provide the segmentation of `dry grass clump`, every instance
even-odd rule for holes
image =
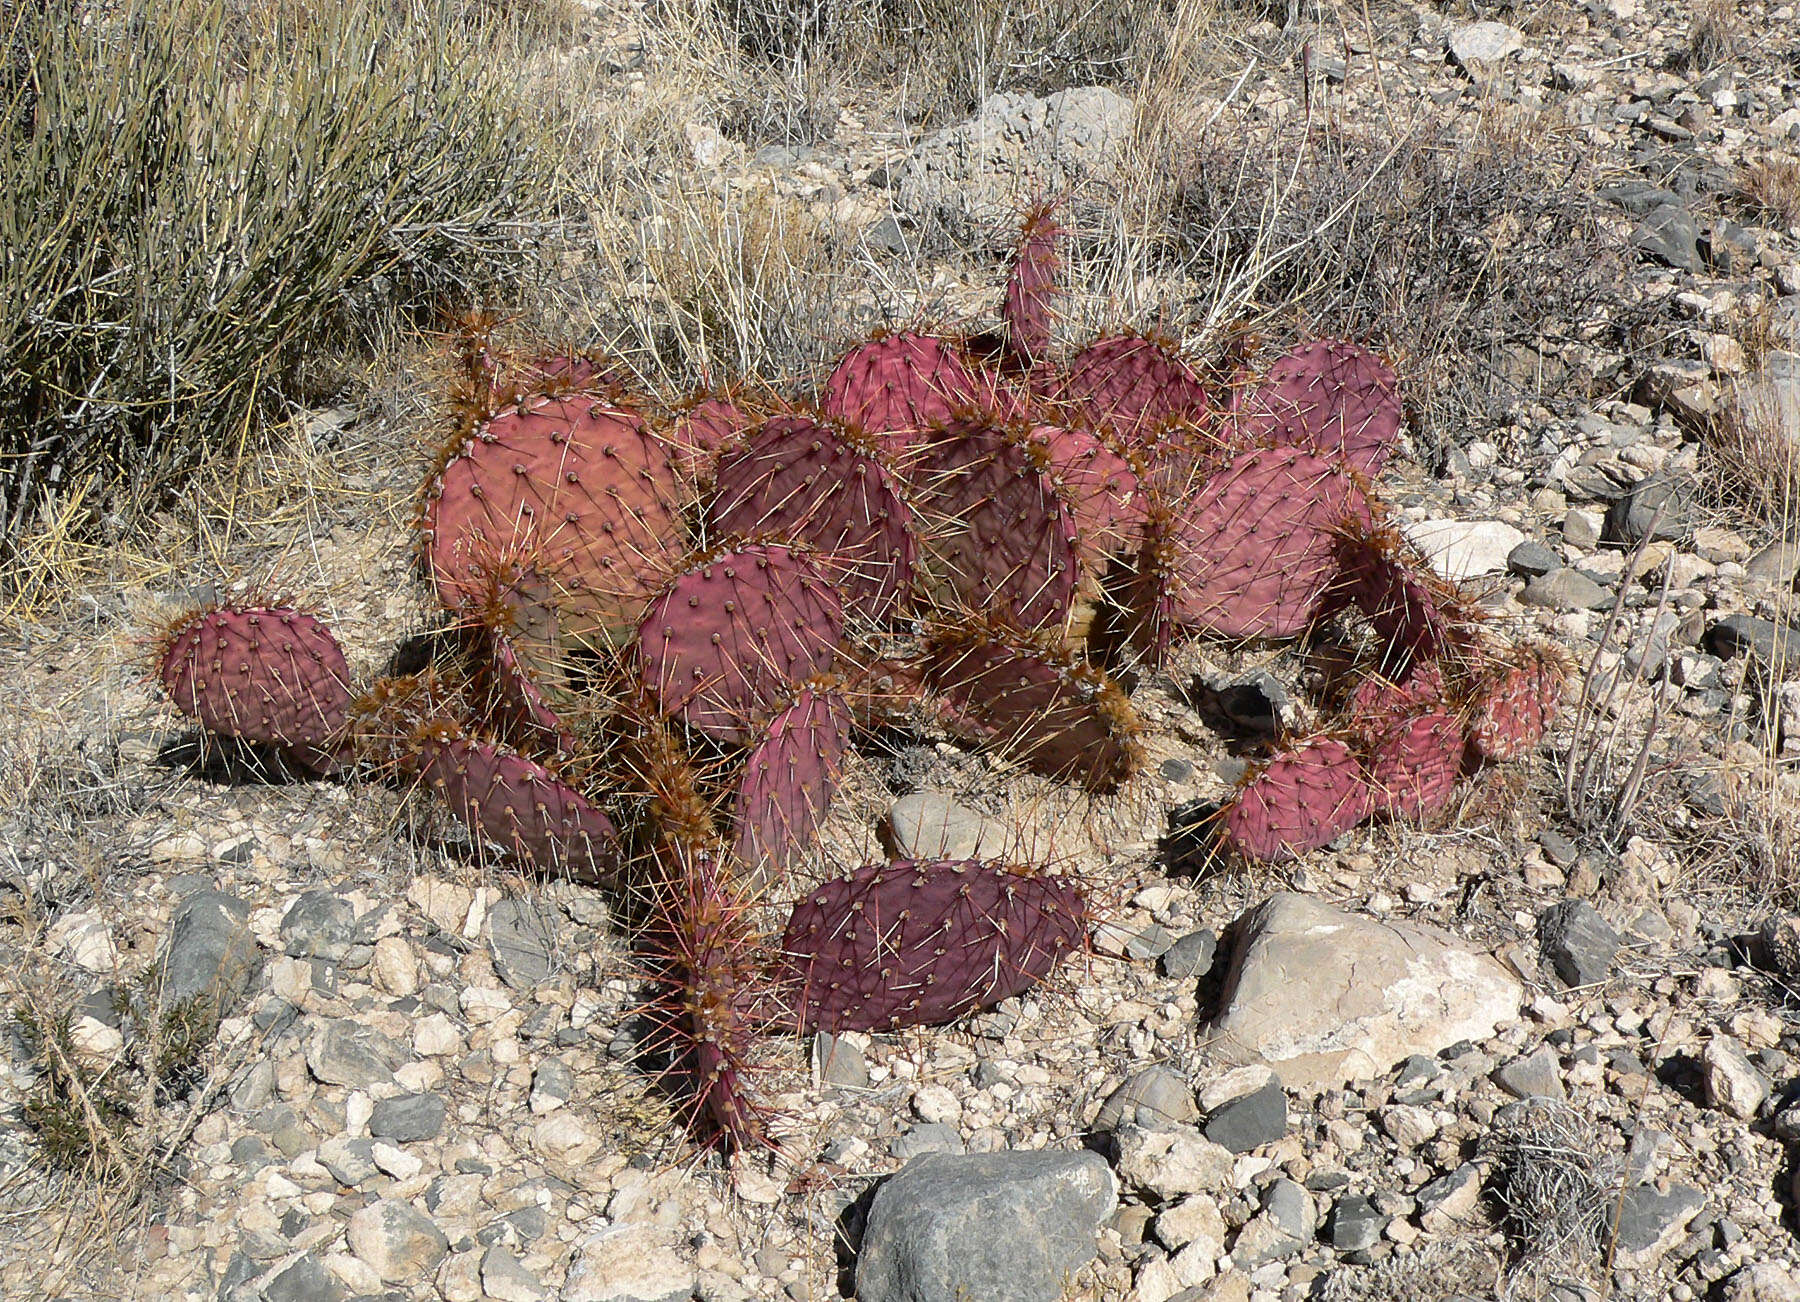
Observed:
[[[1704,72],[1730,60],[1736,56],[1743,39],[1743,31],[1736,0],[1702,0],[1694,6],[1686,47],[1680,54],[1680,63],[1689,70]]]
[[[1491,1170],[1488,1188],[1501,1210],[1503,1227],[1523,1255],[1543,1261],[1579,1261],[1593,1257],[1603,1241],[1621,1190],[1622,1172],[1619,1155],[1603,1144],[1592,1122],[1561,1101],[1533,1097],[1502,1110],[1481,1146]]]
[[[824,64],[895,95],[905,121],[936,122],[968,113],[988,94],[1009,90],[1043,95],[1074,86],[1141,82],[1177,20],[1193,26],[1195,5],[1185,0],[905,0],[718,0],[718,16],[737,49],[770,68],[790,72]]]
[[[1790,153],[1776,152],[1753,159],[1740,166],[1736,181],[1736,196],[1754,211],[1772,224],[1787,228],[1800,227],[1800,158]]]
[[[1615,299],[1625,279],[1618,250],[1606,235],[1584,153],[1541,120],[1482,118],[1471,137],[1454,117],[1428,116],[1409,126],[1396,120],[1361,129],[1299,115],[1266,131],[1235,125],[1229,113],[1185,159],[1169,159],[1182,178],[1170,215],[1177,254],[1201,286],[1201,334],[1216,339],[1233,327],[1291,332],[1294,325],[1378,342],[1410,379],[1421,408],[1415,433],[1427,463],[1443,452],[1471,418],[1492,422],[1514,405],[1587,389],[1597,357],[1624,344],[1631,317]]]
[[[0,241],[10,252],[0,290],[0,560],[33,532],[73,511],[121,537],[135,512],[208,459],[239,459],[257,440],[261,419],[298,393],[304,365],[333,349],[363,346],[397,323],[504,282],[524,265],[551,174],[555,150],[506,56],[506,34],[483,27],[475,5],[431,13],[368,0],[325,6],[243,6],[231,0],[77,2],[13,9],[28,63],[14,87],[30,86],[0,158]]]

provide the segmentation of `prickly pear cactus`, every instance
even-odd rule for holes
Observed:
[[[1462,775],[1466,735],[1461,719],[1439,709],[1389,723],[1374,734],[1368,752],[1368,783],[1375,812],[1386,812],[1400,817],[1418,818],[1438,811],[1448,804]]]
[[[467,609],[482,598],[486,574],[496,562],[530,564],[554,589],[556,610],[567,634],[589,644],[615,646],[626,640],[646,602],[685,549],[679,510],[683,495],[670,449],[634,414],[591,395],[571,394],[523,399],[472,430],[452,448],[428,486],[421,524],[425,558],[441,601],[452,610]]]
[[[945,720],[954,731],[979,743],[991,745],[1036,772],[1075,783],[1095,792],[1111,791],[1130,778],[1139,765],[1141,722],[1124,694],[1106,674],[1041,634],[1034,636],[991,619],[940,628],[931,637],[925,680],[946,702]]]
[[[898,457],[906,455],[915,437],[963,416],[992,411],[996,398],[996,384],[947,340],[903,331],[852,348],[828,378],[821,401],[824,413],[874,435],[883,436],[883,446]]]
[[[1042,470],[1042,450],[1014,432],[982,422],[958,422],[943,430],[920,451],[910,476],[922,520],[928,569],[937,586],[936,601],[946,609],[997,613],[1021,627],[1055,626],[1070,618],[1080,586],[1079,536],[1074,509]]]
[[[1199,379],[1167,342],[1146,336],[1124,335],[1095,341],[1073,359],[1049,394],[1054,403],[1069,413],[1062,423],[1115,433],[1134,448],[1154,456],[1156,430],[1170,420],[1203,421],[1211,404]]]
[[[849,746],[852,720],[847,701],[827,684],[803,686],[791,702],[765,725],[747,757],[733,803],[736,825],[734,855],[744,870],[766,881],[785,874],[813,852],[820,822],[837,792]]]
[[[1468,709],[1471,750],[1483,761],[1501,763],[1519,758],[1535,748],[1558,711],[1568,677],[1567,661],[1553,648],[1538,643],[1529,643],[1492,654],[1470,695]]]
[[[1246,452],[1205,482],[1188,501],[1173,504],[1167,544],[1174,550],[1169,572],[1173,619],[1185,628],[1226,638],[1293,637],[1330,612],[1339,574],[1338,539],[1345,526],[1368,527],[1372,520],[1369,503],[1354,478],[1335,463],[1296,448],[1271,448]]]
[[[1325,845],[1363,821],[1372,811],[1372,795],[1362,761],[1346,742],[1335,738],[1315,738],[1280,753],[1248,775],[1218,817],[1222,843],[1247,858],[1268,861],[1285,859]]]
[[[874,626],[890,618],[912,583],[916,546],[911,509],[901,495],[895,480],[871,443],[827,422],[799,416],[771,418],[718,462],[716,493],[707,515],[715,536],[767,536],[807,543],[814,561],[835,583],[849,613]]]
[[[440,794],[451,811],[472,831],[486,837],[539,871],[561,874],[591,885],[613,882],[618,868],[618,833],[608,815],[546,766],[494,742],[457,736],[431,746],[421,779]]]
[[[1296,447],[1340,461],[1367,477],[1379,474],[1398,442],[1402,412],[1395,374],[1378,356],[1356,345],[1324,338],[1303,345],[1273,363],[1261,385],[1239,391],[1234,403],[1236,417],[1248,437]]]
[[[1058,244],[1065,233],[1054,219],[1054,204],[1038,204],[1026,214],[1003,296],[1002,309],[1009,360],[1017,369],[1028,371],[1045,359],[1049,351],[1055,300],[1060,292],[1059,279],[1062,267]]]
[[[796,1021],[803,1031],[878,1030],[945,1023],[1018,994],[1040,981],[1063,956],[1083,949],[1087,923],[1085,898],[1072,882],[1005,865],[973,861],[902,860],[870,865],[809,892],[793,910],[782,939]]]
[[[832,668],[845,629],[845,611],[837,589],[806,556],[788,546],[756,543],[709,554],[685,570],[650,604],[638,630],[638,659],[642,681],[666,714],[679,717],[694,729],[723,742],[743,742],[753,721],[765,715],[797,685]]]
[[[277,747],[306,769],[323,775],[335,772],[348,757],[344,739],[352,696],[348,666],[337,640],[317,618],[284,606],[206,609],[177,623],[164,638],[157,655],[156,676],[173,704],[216,734]]]

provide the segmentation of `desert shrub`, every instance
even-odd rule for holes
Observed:
[[[1485,122],[1475,139],[1463,139],[1449,118],[1355,129],[1303,119],[1261,137],[1227,116],[1195,146],[1165,162],[1177,179],[1171,210],[1172,251],[1202,288],[1200,318],[1212,333],[1237,324],[1279,333],[1302,321],[1308,329],[1374,341],[1401,361],[1419,399],[1418,442],[1429,462],[1470,418],[1493,421],[1517,404],[1581,390],[1596,378],[1569,359],[1625,348],[1632,316],[1617,299],[1624,276],[1615,242],[1609,240],[1580,152],[1558,146],[1547,124],[1520,123],[1510,131]]]
[[[472,10],[419,15],[372,0],[257,10],[254,23],[223,0],[123,0],[111,6],[73,2],[16,10],[24,69],[8,79],[12,127],[0,162],[0,436],[0,557],[43,519],[80,507],[119,521],[207,459],[240,455],[262,418],[293,393],[303,365],[331,349],[365,343],[382,327],[487,291],[523,266],[554,160],[548,136],[518,92],[516,72]]]

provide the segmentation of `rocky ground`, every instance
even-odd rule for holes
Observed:
[[[1231,726],[1306,716],[1294,652],[1198,646],[1133,697],[1153,726],[1149,768],[1116,799],[1082,802],[929,737],[860,760],[829,836],[843,863],[882,851],[1023,854],[1087,876],[1102,914],[1091,952],[1035,992],[951,1029],[771,1044],[763,1089],[780,1152],[696,1153],[639,1061],[638,972],[599,892],[520,877],[457,838],[430,802],[370,782],[256,784],[211,767],[140,675],[141,639],[194,581],[178,560],[153,579],[85,591],[4,641],[6,820],[0,863],[0,1004],[23,1014],[0,1040],[0,1291],[10,1296],[668,1302],[678,1299],[1129,1299],[1800,1298],[1793,1145],[1799,1141],[1800,785],[1800,630],[1790,628],[1800,551],[1765,508],[1800,433],[1800,232],[1742,201],[1743,167],[1800,151],[1800,28],[1792,5],[1702,9],[1610,0],[1480,15],[1393,5],[1221,17],[1251,69],[1187,111],[1267,131],[1315,109],[1349,121],[1425,104],[1464,129],[1505,113],[1541,114],[1597,166],[1599,229],[1620,261],[1617,302],[1643,329],[1539,350],[1593,380],[1585,402],[1521,403],[1444,437],[1414,423],[1415,457],[1382,486],[1412,538],[1510,633],[1550,637],[1579,665],[1566,716],[1531,761],[1482,781],[1442,823],[1367,827],[1281,871],[1214,864],[1196,849],[1180,812],[1225,793],[1244,763]],[[1137,129],[1122,91],[991,101],[971,123],[875,132],[848,102],[829,140],[759,144],[695,119],[681,131],[699,184],[770,189],[953,304],[992,294],[980,265],[931,257],[934,239],[988,220],[1023,190],[1102,184]],[[332,483],[300,505],[271,498],[226,532],[215,519],[169,521],[170,552],[294,578],[323,605],[364,673],[429,619],[404,543],[419,462],[391,453],[409,418],[405,402],[322,414],[302,431]],[[155,1178],[127,1205],[52,1161],[40,1099],[73,1071]],[[589,51],[629,98],[658,75],[645,13],[597,11]],[[155,1011],[219,992],[224,1020],[197,1046]]]

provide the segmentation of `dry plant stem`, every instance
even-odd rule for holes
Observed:
[[[1599,745],[1601,726],[1596,722],[1592,738],[1587,736],[1589,722],[1611,711],[1626,676],[1615,666],[1607,683],[1604,701],[1596,705],[1595,698],[1602,673],[1602,657],[1607,653],[1615,630],[1621,626],[1627,592],[1628,574],[1634,573],[1662,515],[1659,506],[1621,571],[1621,580],[1600,639],[1590,659],[1582,685],[1571,733],[1571,756],[1575,747],[1582,746],[1584,753],[1579,765],[1571,764],[1565,768],[1564,800],[1565,806],[1580,825],[1590,825],[1601,764],[1609,764],[1623,731],[1624,719],[1617,716],[1605,743]],[[1625,812],[1615,809],[1613,817],[1607,820],[1609,826],[1622,826]],[[1653,728],[1644,741],[1645,754],[1655,732]],[[1665,602],[1669,577],[1666,571],[1663,593]]]

